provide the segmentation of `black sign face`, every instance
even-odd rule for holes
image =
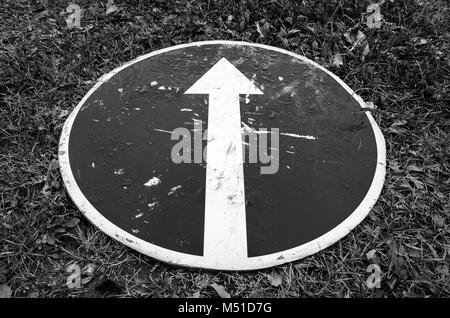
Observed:
[[[65,186],[74,202],[89,220],[107,234],[134,249],[162,261],[187,266],[223,270],[247,270],[268,267],[299,259],[325,248],[340,239],[363,220],[377,200],[382,188],[385,172],[385,144],[382,134],[370,113],[363,110],[364,102],[341,80],[317,64],[301,56],[278,48],[241,42],[209,41],[171,47],[145,55],[103,76],[78,105],[67,120],[61,136],[59,158]]]

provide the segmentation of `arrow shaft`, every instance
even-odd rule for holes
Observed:
[[[219,263],[234,263],[247,257],[247,244],[243,160],[239,94],[228,94],[222,91],[209,94],[208,129],[207,161],[205,200],[204,257],[213,259]]]

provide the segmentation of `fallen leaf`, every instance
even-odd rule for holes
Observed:
[[[0,284],[0,298],[11,298],[12,294],[12,292],[11,288],[7,285],[6,284],[2,284],[1,286]]]
[[[263,290],[259,289],[255,290],[253,290],[249,295],[248,297],[251,298],[264,298],[265,294]]]
[[[374,249],[366,253],[366,256],[369,261],[372,261],[375,257],[377,251]]]
[[[359,30],[356,34],[347,32],[344,35],[345,39],[351,44],[352,44],[352,48],[349,50],[351,51],[357,46],[361,44],[365,39],[366,38],[365,34],[361,31]]]
[[[54,245],[55,243],[55,238],[47,234],[42,234],[40,237],[40,239],[37,239],[36,242],[38,244],[45,244]]]
[[[356,42],[359,43],[366,39],[366,38],[365,34],[361,31],[358,31],[356,37]]]
[[[273,274],[265,274],[265,275],[269,281],[272,286],[277,287],[281,285],[282,283],[282,276],[275,272],[271,273]]]
[[[407,168],[408,171],[417,172],[422,172],[424,171],[423,168],[420,168],[414,165],[409,165]]]
[[[88,284],[92,279],[93,277],[91,276],[86,277],[81,279],[81,284],[84,285]]]
[[[66,117],[69,113],[69,111],[67,110],[61,110],[61,111],[58,116],[58,120],[59,119]]]
[[[266,36],[269,33],[270,29],[270,23],[266,21],[265,22],[262,27],[262,31]]]
[[[393,124],[392,123],[391,127],[398,126],[402,126],[408,123],[407,122],[406,120],[395,120]]]
[[[189,297],[187,298],[200,298],[201,294],[200,295],[200,291],[198,291],[196,292]]]
[[[395,173],[401,173],[401,171],[398,163],[393,161],[388,161],[388,165],[391,170]]]
[[[51,195],[51,189],[49,185],[47,184],[46,183],[41,191],[41,193],[45,196],[47,196]]]
[[[391,290],[395,289],[396,285],[397,286],[399,281],[397,276],[395,275],[393,275],[386,283],[386,284]]]
[[[48,168],[48,172],[50,172],[59,168],[59,164],[58,160],[54,159],[52,159],[50,163]]]
[[[380,28],[381,26],[382,17],[380,8],[378,3],[373,3],[369,5],[368,6],[366,12],[371,14],[367,17],[366,22],[366,24],[370,29],[375,28]]]
[[[9,123],[7,126],[7,129],[13,131],[15,131],[20,130],[11,124],[13,123]]]
[[[106,15],[108,15],[115,12],[119,10],[119,7],[114,4],[114,0],[108,0],[107,5]]]
[[[92,276],[96,268],[96,265],[91,263],[90,263],[84,267],[82,271],[83,273],[83,274],[87,275]]]
[[[366,102],[366,108],[372,109],[376,109],[378,107],[372,102]]]
[[[425,188],[424,187],[424,186],[423,182],[419,181],[417,178],[413,177],[410,175],[408,176],[410,180],[414,183],[415,187],[420,190]]]
[[[399,252],[397,243],[393,237],[390,237],[385,241],[389,249],[388,252],[388,256],[390,259],[390,266],[393,266],[396,274],[397,274],[400,279],[405,279],[407,275],[407,272],[405,268],[405,263]],[[398,281],[397,277],[391,284],[396,285]]]
[[[299,264],[295,264],[294,267],[299,270],[303,270],[302,269],[311,267],[311,265],[310,264],[300,263]]]
[[[66,227],[71,228],[76,226],[81,221],[77,218],[72,218],[68,220],[64,225]]]
[[[231,298],[230,294],[225,290],[224,286],[214,283],[210,285],[210,286],[214,288],[214,289],[221,298]]]
[[[255,25],[257,29],[257,31],[261,37],[262,38],[264,38],[264,35],[258,22],[255,22]]]
[[[438,227],[442,227],[441,228],[445,226],[445,218],[444,218],[441,216],[437,214],[436,214],[432,216],[433,223]]]
[[[366,44],[363,51],[362,56],[363,61],[364,59],[370,52],[369,44],[367,42]]]
[[[438,264],[440,265],[436,266],[435,271],[436,273],[441,275],[443,276],[447,276],[449,273],[449,268],[447,264]]]
[[[419,248],[408,248],[407,251],[408,256],[412,257],[413,258],[421,258],[422,256],[422,250]]]
[[[60,188],[60,184],[57,180],[53,180],[50,185],[52,187],[55,189],[59,189]]]
[[[256,28],[257,28],[257,32],[260,34],[261,38],[263,38],[269,33],[270,29],[270,24],[266,21],[263,18],[262,20],[255,22]]]
[[[343,65],[343,61],[342,57],[340,53],[336,53],[333,57],[332,64],[338,67],[342,66]]]
[[[39,293],[38,291],[34,291],[32,292],[26,297],[31,298],[37,298],[39,297]]]

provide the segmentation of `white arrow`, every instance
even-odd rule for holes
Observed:
[[[209,94],[208,123],[207,164],[205,198],[204,257],[209,259],[217,265],[234,264],[247,258],[247,242],[243,161],[239,94],[263,94],[258,88],[226,59],[222,58],[194,84],[184,94]]]

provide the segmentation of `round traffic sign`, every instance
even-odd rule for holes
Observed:
[[[164,262],[187,266],[221,270],[249,270],[273,266],[305,257],[325,248],[340,239],[364,219],[376,201],[381,191],[385,174],[385,145],[382,133],[361,98],[336,76],[307,58],[282,49],[253,43],[222,41],[205,41],[170,47],[140,57],[104,75],[75,108],[65,123],[59,145],[59,157],[62,176],[69,195],[84,215],[99,229],[125,245]]]

